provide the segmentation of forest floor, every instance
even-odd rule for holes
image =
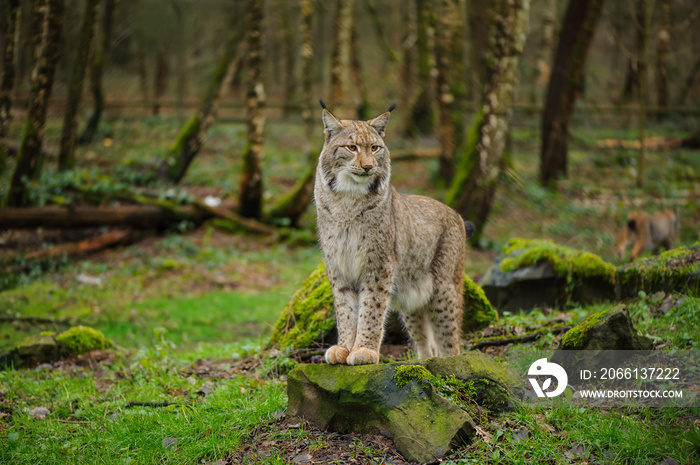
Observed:
[[[192,230],[186,224],[148,236],[137,243],[78,258],[22,267],[16,287],[0,292],[0,351],[23,337],[42,331],[59,331],[80,323],[100,329],[118,348],[28,369],[0,371],[0,463],[405,463],[390,441],[380,436],[365,436],[319,431],[304,422],[286,417],[286,373],[298,362],[265,347],[272,327],[297,287],[322,259],[314,240],[312,208],[303,219],[303,230],[288,241],[226,233],[209,224]],[[504,243],[513,237],[544,238],[599,254],[610,263],[621,264],[614,255],[617,231],[631,207],[655,210],[677,206],[681,213],[680,244],[698,241],[700,156],[690,151],[649,152],[647,180],[641,189],[634,187],[634,150],[597,148],[597,139],[633,139],[635,133],[619,129],[588,127],[572,134],[570,176],[551,192],[536,185],[538,139],[533,125],[523,125],[513,132],[513,161],[502,180],[481,249],[468,252],[467,273],[478,282]],[[565,408],[520,409],[479,419],[479,437],[440,463],[609,463],[688,464],[700,461],[700,413],[695,409]],[[83,169],[63,177],[46,175],[35,189],[36,198],[49,202],[76,178],[93,185],[110,173],[110,182],[153,186],[149,170],[177,131],[177,123],[165,118],[140,122],[110,122],[101,141],[82,152]],[[239,171],[234,154],[242,147],[243,127],[217,124],[180,190],[191,195],[215,195],[234,203]],[[677,296],[682,303],[669,311],[658,311],[664,296],[642,296],[627,302],[637,329],[666,347],[696,351],[700,346],[700,297]],[[267,202],[291,186],[305,166],[298,126],[271,125],[267,151]],[[612,305],[571,306],[502,315],[500,322],[474,337],[522,334],[555,322],[571,324]],[[435,160],[395,162],[393,169],[394,182],[401,191],[443,198],[445,191],[435,179]],[[97,232],[17,231],[0,234],[0,256],[35,250]],[[560,336],[548,335],[523,347],[556,348]],[[388,146],[406,149],[413,145],[389,134]],[[651,129],[652,135],[679,136],[663,125]],[[490,356],[505,358],[505,347],[484,349]],[[48,126],[47,139],[57,138],[58,121]],[[395,356],[414,356],[399,347]]]

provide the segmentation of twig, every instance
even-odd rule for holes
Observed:
[[[124,404],[124,408],[137,407],[137,406],[154,407],[167,407],[174,404],[167,401],[155,402],[157,401],[129,401]]]
[[[551,333],[556,335],[569,330],[573,326],[558,326],[551,328],[545,328],[532,333],[526,334],[522,336],[482,340],[474,343],[469,347],[472,349],[476,349],[484,347],[497,346],[506,345],[516,343],[530,342],[538,339],[545,334]]]

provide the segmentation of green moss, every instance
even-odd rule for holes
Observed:
[[[112,347],[113,345],[101,332],[92,328],[84,326],[77,326],[55,336],[56,341],[60,346],[61,355],[66,356],[72,356],[77,355],[95,350],[99,350]]]
[[[393,377],[399,389],[414,381],[426,388],[428,384],[432,386],[435,391],[443,397],[465,410],[474,404],[474,397],[478,394],[473,381],[466,382],[458,379],[453,376],[443,377],[439,375],[434,375],[423,366],[419,365],[398,365]],[[488,385],[488,380],[484,379],[477,380]]]
[[[501,254],[508,257],[501,261],[500,268],[502,272],[511,272],[521,268],[538,265],[547,262],[555,275],[568,281],[579,277],[594,278],[592,277],[602,278],[612,284],[614,280],[615,266],[606,262],[597,255],[557,244],[550,240],[527,240],[519,238],[514,238],[504,245]]]
[[[603,311],[596,313],[587,316],[585,320],[578,325],[565,333],[561,340],[561,347],[567,349],[579,349],[583,347],[588,340],[588,333],[590,328],[601,320],[609,311]]]
[[[335,327],[335,322],[332,316],[333,300],[331,286],[326,273],[325,263],[321,263],[304,282],[284,309],[280,318],[274,326],[269,345],[280,348],[306,348],[312,346],[322,335],[331,331]]]
[[[464,306],[465,310],[463,314],[462,329],[464,333],[482,329],[498,321],[498,314],[489,301],[481,287],[475,283],[467,276],[465,276],[464,301]]]
[[[615,278],[617,293],[620,298],[634,296],[642,289],[648,294],[660,291],[672,291],[688,293],[695,293],[700,291],[700,262],[696,257],[700,254],[700,241],[692,245],[669,250],[655,256],[647,258],[640,258],[616,271]]]

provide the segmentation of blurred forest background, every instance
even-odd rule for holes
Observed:
[[[273,449],[286,440],[290,460],[313,443],[321,449],[333,436],[308,436],[307,428],[279,430],[286,406],[285,374],[300,361],[321,360],[320,354],[273,350],[268,343],[273,326],[303,281],[323,260],[317,244],[312,192],[316,161],[323,142],[319,97],[341,119],[372,118],[397,103],[385,136],[392,160],[392,182],[400,192],[426,195],[449,204],[477,227],[467,254],[466,272],[477,284],[510,238],[543,239],[594,253],[615,266],[630,260],[616,255],[618,234],[631,210],[675,210],[681,217],[675,245],[697,243],[700,218],[700,1],[691,0],[0,0],[0,353],[38,335],[46,339],[79,324],[101,331],[117,348],[27,369],[0,369],[0,463],[162,463],[167,460],[188,463],[244,463],[242,450]],[[526,409],[478,420],[487,433],[457,453],[465,463],[510,463],[539,462],[692,463],[700,441],[697,413],[671,409],[625,409]],[[640,294],[626,305],[640,333],[652,337],[659,349],[699,348],[700,299],[695,295]],[[538,333],[539,339],[523,346],[551,349],[560,343],[552,328],[573,325],[614,305],[565,303],[560,307],[502,313],[498,323],[464,336],[466,340]],[[333,464],[345,449],[376,461],[378,454],[355,437],[327,454]],[[500,358],[505,345],[485,350]],[[49,413],[45,421],[35,418],[36,409]]]
[[[371,118],[397,101],[388,135],[397,187],[403,191],[430,195],[448,203],[478,227],[471,244],[482,251],[496,251],[515,231],[524,236],[547,236],[612,258],[616,231],[630,209],[679,209],[682,242],[697,241],[698,197],[697,191],[700,97],[700,5],[690,0],[561,1],[409,0],[266,1],[108,0],[3,0],[0,5],[0,48],[3,52],[0,106],[0,223],[4,261],[26,267],[28,258],[49,269],[58,257],[83,254],[142,239],[146,230],[186,231],[205,222],[227,230],[313,242],[312,186],[315,161],[322,142],[318,96],[341,118]],[[16,267],[4,271],[4,281],[16,281]],[[27,231],[39,227],[42,235],[28,239]]]

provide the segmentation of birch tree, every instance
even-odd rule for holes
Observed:
[[[247,144],[243,153],[243,167],[240,185],[239,204],[239,212],[242,216],[261,220],[263,211],[263,191],[262,164],[264,148],[263,136],[265,123],[265,116],[263,112],[265,101],[265,95],[263,81],[263,18],[264,13],[263,0],[248,0],[248,5],[246,33],[248,52],[247,66],[248,70],[247,106]]]

